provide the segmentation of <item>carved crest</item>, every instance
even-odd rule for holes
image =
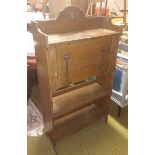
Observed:
[[[76,20],[81,19],[79,20],[86,18],[84,16],[84,12],[77,7],[73,5],[72,5],[70,6],[69,6],[65,8],[61,11],[60,12],[57,18],[57,20]]]

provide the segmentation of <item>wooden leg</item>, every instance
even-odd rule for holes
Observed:
[[[57,155],[58,151],[57,153],[56,145],[56,141],[54,139],[50,141],[52,141],[52,142],[55,153]]]
[[[105,123],[107,123],[108,117],[108,115],[106,115],[105,118]]]
[[[122,109],[119,105],[118,107],[118,116],[119,118],[122,110]]]
[[[108,94],[104,99],[100,100],[100,104],[97,104],[97,106],[103,110],[103,112],[104,116],[103,117],[105,118],[103,118],[105,122],[106,123],[107,123],[109,110],[109,106],[110,100]]]
[[[56,155],[57,155],[57,151],[58,152],[56,148],[56,141],[53,137],[53,132],[51,131],[47,132],[46,134],[50,139],[54,149]]]

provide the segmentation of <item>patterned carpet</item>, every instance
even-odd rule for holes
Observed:
[[[42,115],[41,114],[40,112],[32,101],[31,99],[28,100],[27,109],[27,135],[31,136],[35,136],[42,135],[43,133],[43,128],[44,128]]]
[[[122,111],[120,118],[117,118],[117,108],[116,104],[112,103],[111,102],[110,109],[110,113],[108,118],[108,122],[106,125],[103,121],[99,121],[93,124],[92,124],[76,133],[68,137],[61,140],[57,143],[58,155],[127,155],[128,153],[128,107],[124,108]],[[28,136],[28,141],[27,145],[28,151],[27,155],[55,155],[50,139],[45,135],[40,135],[42,136],[31,137],[33,136]],[[33,102],[38,104],[39,102],[37,89],[35,87],[32,92],[32,94]]]

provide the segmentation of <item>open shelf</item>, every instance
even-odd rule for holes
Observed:
[[[62,138],[70,135],[76,131],[77,131],[98,120],[104,119],[102,120],[105,121],[106,121],[104,115],[103,110],[96,105],[94,104],[93,104],[86,107],[75,112],[53,122],[55,127],[53,131],[54,136],[53,138],[57,141]]]
[[[60,118],[66,115],[67,114],[71,113],[75,111],[91,104],[99,100],[103,99],[106,95],[107,94],[103,87],[101,86],[97,83],[94,83],[87,86],[80,88],[77,89],[70,92],[65,93],[61,95],[57,96],[53,98],[53,116],[55,120]]]

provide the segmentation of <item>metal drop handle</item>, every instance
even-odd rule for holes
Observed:
[[[102,53],[104,61],[105,60],[105,56],[108,51],[108,49],[109,48],[105,47],[103,48],[102,49]]]
[[[107,47],[103,47],[102,50],[103,62],[103,70],[107,69],[105,68],[106,56],[107,51],[108,53],[108,48]]]
[[[64,56],[65,62],[65,85],[67,86],[69,83],[69,68],[68,61],[70,58],[69,52],[68,54],[67,52]]]

